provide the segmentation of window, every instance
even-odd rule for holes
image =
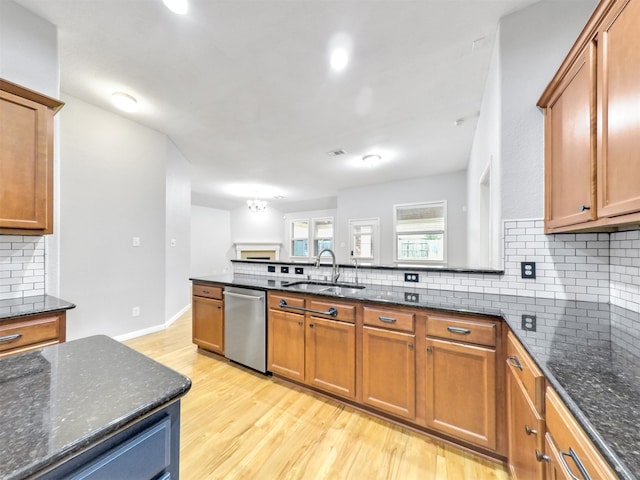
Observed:
[[[290,257],[297,259],[308,259],[316,257],[319,252],[326,248],[333,249],[334,225],[333,217],[316,217],[318,218],[293,219],[289,221],[290,249]]]
[[[351,257],[371,263],[377,263],[379,260],[379,218],[366,219],[349,220],[350,244]]]
[[[302,220],[293,220],[291,223],[291,257],[309,257],[309,247],[308,243],[309,235],[309,223],[307,219]]]
[[[446,263],[446,201],[416,204],[394,205],[396,262],[423,262]]]
[[[319,252],[326,248],[333,249],[333,218],[323,218],[321,219],[313,219],[313,237],[314,247],[313,256],[317,256]]]

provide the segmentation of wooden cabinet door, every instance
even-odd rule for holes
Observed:
[[[224,354],[224,317],[223,302],[219,300],[204,297],[192,296],[192,342],[204,349],[217,353]]]
[[[306,338],[306,383],[326,391],[351,399],[355,399],[355,325],[348,323],[324,319],[312,316],[307,319]]]
[[[427,338],[426,407],[426,422],[429,427],[468,442],[487,448],[495,450],[497,438],[496,429],[496,382],[495,350],[489,348],[435,339]]]
[[[559,85],[545,110],[545,225],[547,229],[586,222],[596,218],[596,139],[595,108],[596,99],[595,84],[595,46],[591,42],[578,58],[576,62]]]
[[[507,371],[508,405],[507,409],[508,419],[508,463],[512,478],[516,480],[542,480],[544,476],[544,464],[536,457],[536,452],[541,455],[544,447],[544,421],[537,412],[525,389],[514,373],[509,368]]]
[[[267,343],[268,349],[268,370],[272,372],[300,382],[304,382],[305,368],[305,324],[303,315],[278,310],[270,309],[268,320],[268,339]]]
[[[600,217],[608,217],[640,211],[640,110],[638,104],[640,69],[640,50],[637,46],[640,42],[640,1],[622,1],[607,15],[598,32],[598,83],[597,87],[598,101],[598,211]]]
[[[43,105],[31,100],[0,90],[0,228],[36,230],[38,234],[51,233],[53,200],[52,166],[53,112]]]
[[[363,403],[379,409],[409,419],[415,419],[416,388],[415,375],[415,335],[364,326],[363,331],[363,365],[362,369],[363,379]]]

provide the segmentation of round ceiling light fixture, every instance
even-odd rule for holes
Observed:
[[[346,50],[342,48],[336,48],[332,53],[330,58],[330,62],[331,66],[334,70],[339,71],[343,70],[346,66],[348,64],[349,58],[348,54]]]
[[[374,167],[378,165],[381,162],[382,158],[380,155],[374,154],[370,154],[362,157],[362,160],[365,165],[370,167]]]
[[[136,99],[132,96],[123,92],[117,91],[112,94],[111,99],[113,104],[118,108],[126,112],[134,112],[138,110],[138,104]]]
[[[188,10],[188,0],[163,0],[164,5],[173,12],[177,14],[182,15],[186,14]]]

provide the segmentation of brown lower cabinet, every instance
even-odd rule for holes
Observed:
[[[192,308],[192,342],[202,348],[220,354],[224,354],[224,306],[222,298],[222,287],[195,284],[193,285]]]
[[[496,426],[495,350],[480,346],[459,344],[452,342],[435,339],[427,339],[427,425],[431,428],[480,446],[495,450],[497,437]]]
[[[356,345],[354,319],[355,307],[337,302],[328,302],[298,297],[270,294],[269,299],[267,363],[268,370],[275,374],[288,378],[351,400],[355,399],[355,351]],[[336,315],[321,313],[330,311],[335,308]]]
[[[363,403],[392,414],[411,420],[415,419],[416,413],[415,351],[415,335],[408,333],[364,326],[362,330],[363,358],[363,364],[362,368],[363,376],[362,386],[363,392]]]

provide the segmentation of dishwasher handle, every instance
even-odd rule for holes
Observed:
[[[263,300],[265,296],[257,296],[242,294],[240,294],[232,292],[223,291],[223,295],[233,297],[251,300]]]
[[[323,311],[288,305],[284,299],[281,299],[279,303],[279,307],[284,308],[296,310],[323,315],[327,315],[335,317],[338,313],[338,310],[334,307],[330,307],[327,311]]]

